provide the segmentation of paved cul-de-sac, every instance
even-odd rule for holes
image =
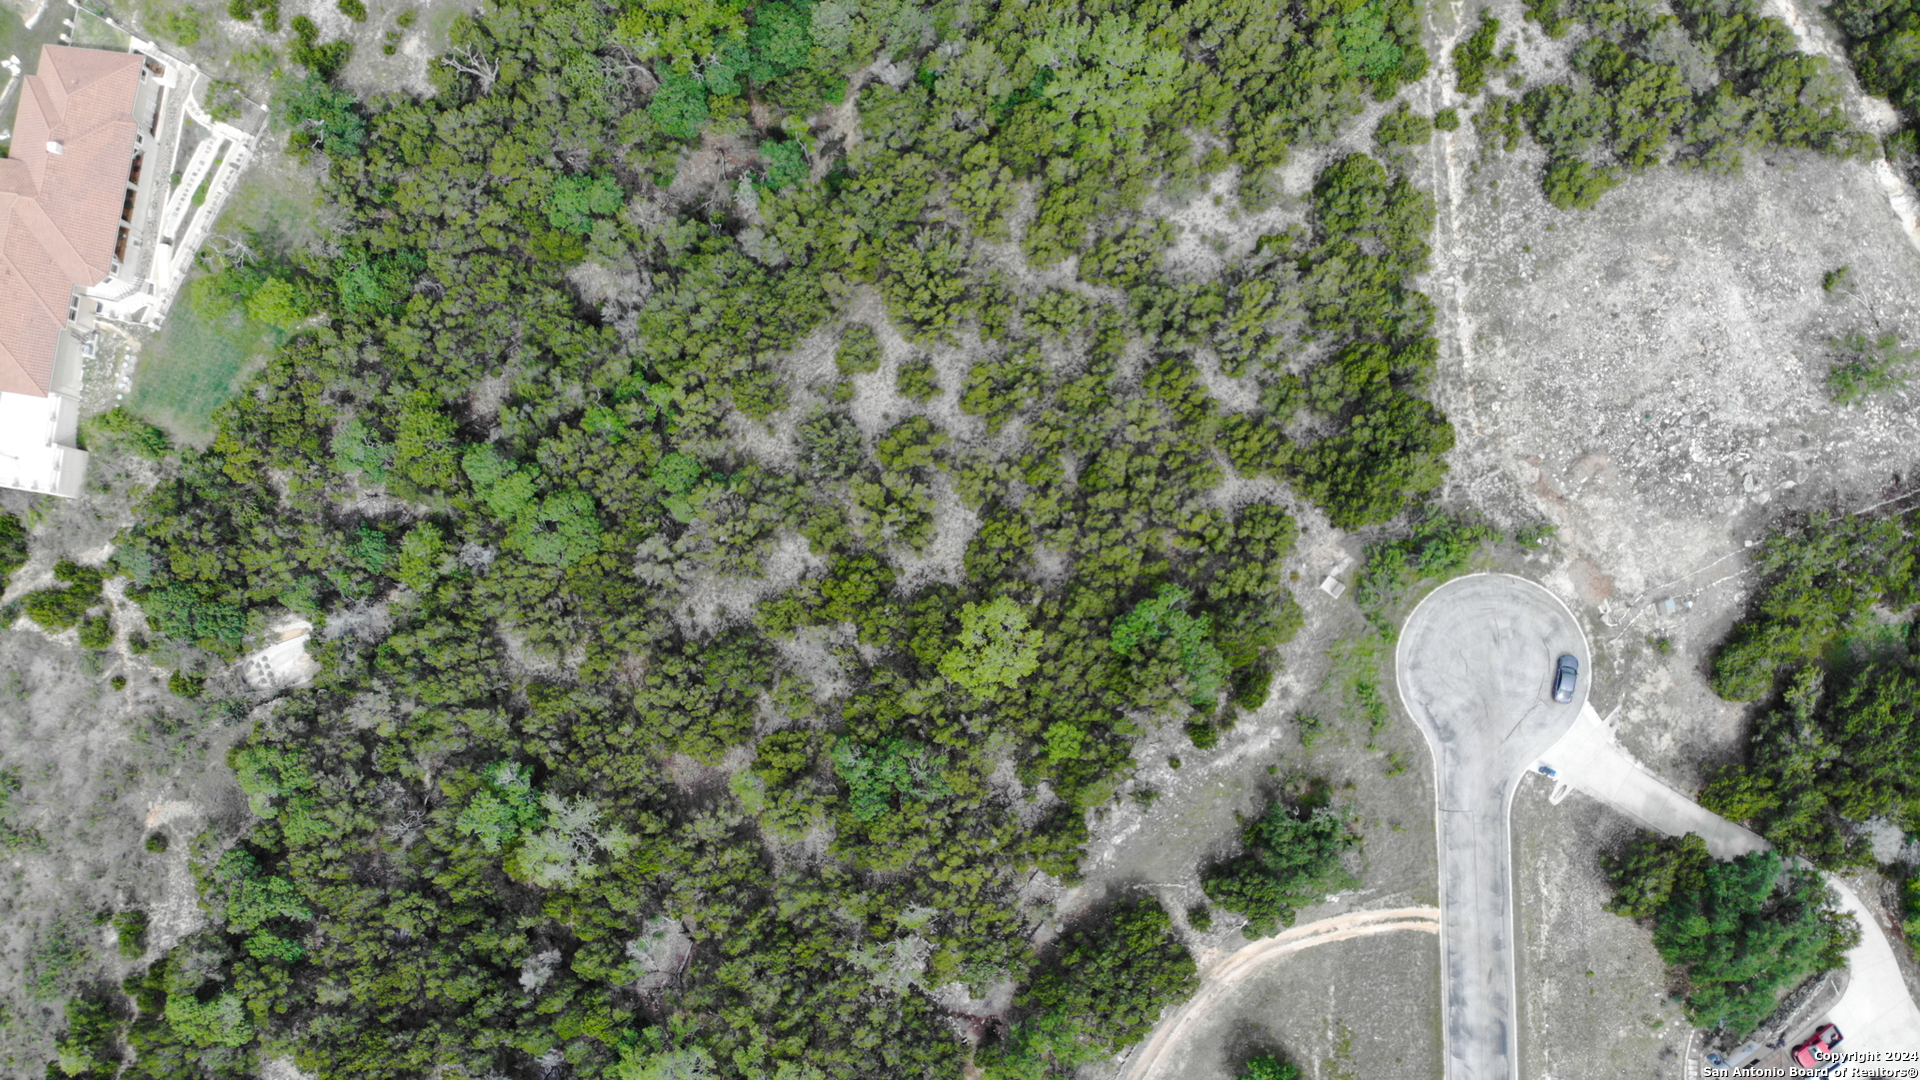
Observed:
[[[1448,581],[1426,597],[1406,620],[1396,651],[1396,681],[1401,700],[1428,740],[1435,766],[1440,874],[1444,1032],[1447,1080],[1512,1080],[1517,1076],[1515,946],[1509,807],[1522,773],[1573,724],[1585,701],[1591,667],[1585,635],[1567,606],[1541,585],[1507,574],[1478,574]],[[1550,698],[1556,658],[1568,652],[1579,658],[1581,676],[1572,701],[1561,705]]]

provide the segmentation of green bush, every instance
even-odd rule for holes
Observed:
[[[301,79],[283,79],[272,99],[273,116],[277,124],[288,132],[288,146],[302,156],[317,148],[337,157],[356,157],[367,138],[367,124],[353,95],[330,86],[326,75],[316,68]]]
[[[691,140],[697,137],[709,120],[708,96],[706,86],[697,78],[670,71],[661,80],[648,108],[648,114],[664,133],[676,139]]]
[[[123,1056],[118,1037],[121,1026],[117,1019],[117,995],[98,987],[89,987],[69,997],[65,1004],[66,1029],[56,1042],[56,1059],[48,1064],[46,1074],[49,1080],[63,1077],[72,1080],[109,1080],[119,1074]]]
[[[292,330],[306,320],[309,314],[306,298],[294,284],[280,278],[267,278],[246,301],[246,310],[249,317],[283,330]]]
[[[335,0],[335,5],[337,10],[354,22],[358,23],[366,21],[368,14],[365,4],[360,0]]]
[[[105,614],[85,618],[81,621],[78,636],[80,645],[84,648],[98,650],[109,648],[113,641],[113,632],[110,618]]]
[[[148,836],[145,842],[145,848],[149,853],[165,853],[169,847],[169,841],[166,833],[160,832],[154,832]]]
[[[65,586],[29,592],[23,599],[24,611],[35,623],[47,630],[57,632],[79,624],[88,611],[102,602],[101,585],[105,578],[103,571],[64,560],[55,565],[54,577]]]
[[[170,674],[167,682],[168,690],[176,696],[189,699],[198,698],[204,690],[204,677],[189,674],[177,669]]]
[[[1355,601],[1375,628],[1389,643],[1396,637],[1403,607],[1415,587],[1425,581],[1441,582],[1464,573],[1483,546],[1499,536],[1491,527],[1431,510],[1414,520],[1409,537],[1372,544],[1365,551],[1366,560],[1356,580]]]
[[[1914,600],[1914,559],[1902,536],[1902,522],[1886,518],[1816,511],[1802,518],[1784,520],[1753,554],[1751,569],[1756,581],[1755,597],[1713,657],[1711,684],[1716,694],[1731,701],[1753,701],[1769,693],[1779,676],[1826,653],[1848,628],[1879,603],[1903,609]]]
[[[151,23],[154,29],[160,36],[171,40],[181,46],[190,48],[198,44],[203,33],[199,10],[191,5],[177,8],[164,8],[152,17]]]
[[[1072,1075],[1078,1066],[1106,1059],[1141,1040],[1159,1019],[1163,1008],[1184,1001],[1198,985],[1193,959],[1172,935],[1170,918],[1151,900],[1121,904],[1101,918],[1087,920],[1064,933],[1014,1003],[1019,1020],[1002,1040],[982,1047],[975,1060],[990,1076]]]
[[[1849,56],[1862,85],[1868,92],[1889,99],[1909,126],[1920,116],[1920,4],[1912,0],[1839,0],[1827,10],[1847,38]]]
[[[344,39],[326,43],[320,43],[318,25],[305,15],[292,17],[288,24],[295,37],[289,48],[289,54],[294,63],[306,68],[320,80],[329,81],[336,77],[351,55],[352,43]]]
[[[917,402],[924,402],[938,395],[940,391],[936,369],[929,358],[916,357],[902,363],[897,372],[896,389],[904,397]]]
[[[20,519],[4,511],[0,511],[0,591],[4,591],[13,573],[27,562],[29,551],[27,531]]]
[[[1115,654],[1140,662],[1163,649],[1171,654],[1183,679],[1188,701],[1197,708],[1211,708],[1220,689],[1227,683],[1228,667],[1225,658],[1213,640],[1211,616],[1205,614],[1195,617],[1185,610],[1191,594],[1175,585],[1163,585],[1154,598],[1141,601],[1113,625],[1108,641]]]
[[[765,166],[764,186],[770,190],[778,191],[808,180],[811,170],[804,147],[798,141],[772,141],[761,144],[760,150]]]
[[[1496,58],[1495,49],[1501,25],[1499,20],[1489,12],[1483,12],[1473,34],[1455,47],[1453,54],[1457,90],[1463,97],[1470,97],[1477,93],[1486,85],[1488,78],[1515,62],[1513,47],[1509,45],[1508,49]]]
[[[1540,25],[1550,38],[1558,39],[1564,37],[1573,26],[1573,19],[1566,14],[1566,6],[1570,0],[1525,0],[1524,7],[1526,18],[1530,21]]]
[[[1382,148],[1404,145],[1415,145],[1427,142],[1431,138],[1434,124],[1431,118],[1412,112],[1408,103],[1403,99],[1394,109],[1386,113],[1376,125],[1373,136],[1375,144]]]
[[[146,934],[148,926],[148,917],[146,912],[136,909],[119,913],[113,916],[112,924],[116,932],[119,954],[126,959],[139,959],[146,952]]]
[[[1248,1058],[1237,1080],[1298,1080],[1299,1068],[1277,1055],[1263,1055]]]
[[[625,192],[613,177],[604,174],[563,176],[557,180],[543,207],[548,221],[555,229],[585,235],[592,233],[594,218],[612,215],[625,205]]]
[[[1244,932],[1249,939],[1267,937],[1292,924],[1298,907],[1358,883],[1344,867],[1344,855],[1360,845],[1360,837],[1351,829],[1349,812],[1311,798],[1294,804],[1280,799],[1269,803],[1260,817],[1246,825],[1242,838],[1244,853],[1202,873],[1202,886],[1214,906],[1247,916]]]
[[[1013,686],[1037,669],[1043,631],[1030,628],[1030,614],[1011,598],[1001,597],[984,604],[967,603],[960,612],[961,634],[940,660],[940,673],[953,683],[977,695],[990,696]]]
[[[1852,404],[1874,393],[1898,389],[1906,385],[1912,365],[1920,358],[1920,349],[1902,349],[1898,333],[1890,331],[1871,339],[1863,332],[1856,330],[1831,343],[1837,355],[1827,375],[1826,384],[1830,398],[1839,404]]]
[[[883,352],[876,332],[869,325],[856,323],[849,326],[844,333],[835,353],[836,367],[844,377],[879,370]]]
[[[82,426],[89,447],[97,450],[110,448],[124,450],[142,458],[158,461],[165,457],[171,449],[170,441],[163,430],[141,419],[123,407],[117,407],[84,420]]]
[[[1188,925],[1194,930],[1200,932],[1205,932],[1211,929],[1213,921],[1211,909],[1206,903],[1198,903],[1188,907],[1186,915]]]

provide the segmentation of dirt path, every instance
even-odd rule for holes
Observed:
[[[1367,936],[1410,930],[1439,934],[1439,910],[1433,906],[1356,912],[1327,918],[1249,944],[1221,958],[1209,960],[1202,969],[1203,984],[1198,992],[1174,1015],[1161,1023],[1119,1074],[1121,1080],[1146,1080],[1157,1075],[1177,1076],[1180,1058],[1169,1053],[1181,1045],[1192,1026],[1249,978],[1271,962],[1315,946]],[[1158,1069],[1164,1058],[1173,1064],[1173,1071]]]
[[[1471,375],[1473,367],[1472,328],[1465,309],[1466,282],[1463,271],[1466,261],[1459,249],[1461,226],[1458,213],[1465,197],[1464,178],[1455,161],[1455,147],[1463,132],[1436,131],[1431,146],[1431,183],[1437,206],[1433,252],[1432,286],[1429,290],[1439,308],[1437,334],[1444,340],[1450,337],[1463,374]],[[1441,5],[1427,4],[1425,18],[1436,61],[1426,79],[1430,113],[1466,104],[1457,92],[1452,55],[1465,21],[1465,0],[1452,0],[1446,6],[1450,25],[1442,27],[1435,16]],[[1469,406],[1465,419],[1479,429],[1473,415],[1472,382],[1465,379]]]

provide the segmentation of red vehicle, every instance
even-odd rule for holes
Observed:
[[[1801,1067],[1809,1069],[1821,1069],[1832,1063],[1828,1058],[1843,1039],[1835,1025],[1827,1024],[1817,1029],[1813,1036],[1795,1048],[1793,1057]]]

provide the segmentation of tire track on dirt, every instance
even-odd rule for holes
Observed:
[[[1255,941],[1204,966],[1202,986],[1177,1013],[1163,1021],[1135,1056],[1129,1060],[1118,1075],[1119,1080],[1147,1080],[1170,1050],[1180,1045],[1193,1026],[1226,996],[1271,962],[1320,945],[1380,934],[1411,930],[1439,934],[1439,909],[1432,906],[1357,912],[1331,917]]]

